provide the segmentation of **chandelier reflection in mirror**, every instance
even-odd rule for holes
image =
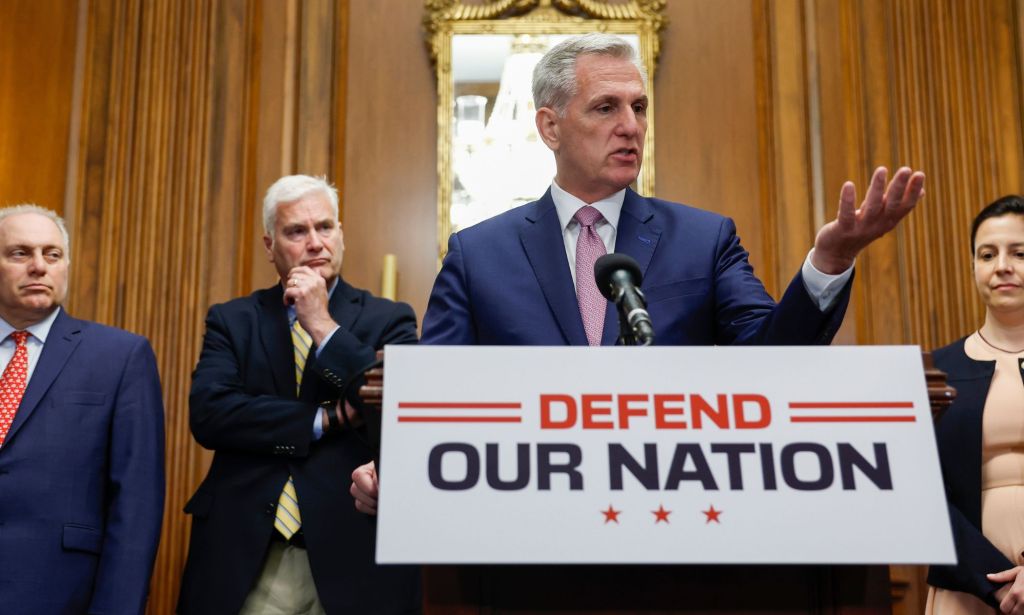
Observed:
[[[452,158],[454,174],[451,215],[452,230],[457,231],[514,207],[539,198],[547,188],[555,174],[554,157],[538,136],[535,125],[535,109],[532,96],[532,73],[535,65],[553,42],[552,37],[524,35],[467,35],[454,37],[452,70],[455,81],[455,114]],[[500,79],[495,85],[493,77],[500,65]]]

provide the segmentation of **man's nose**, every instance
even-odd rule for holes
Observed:
[[[31,272],[38,273],[45,272],[47,267],[47,263],[41,252],[38,252],[33,254],[29,262]]]
[[[323,249],[324,243],[322,238],[316,229],[312,229],[312,231],[309,235],[309,240],[307,244],[307,249],[312,252],[318,252]]]
[[[621,135],[630,137],[634,136],[638,133],[640,126],[640,121],[636,113],[632,107],[625,107],[620,116],[620,120],[618,124],[618,130]]]

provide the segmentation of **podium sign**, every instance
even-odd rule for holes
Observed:
[[[386,348],[377,560],[386,563],[951,563],[955,558],[919,348],[915,347],[677,347],[671,348],[461,347],[390,346]]]

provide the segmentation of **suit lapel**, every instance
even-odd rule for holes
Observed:
[[[571,275],[567,264],[565,246],[557,214],[549,189],[526,213],[527,223],[520,232],[520,239],[546,301],[553,314],[566,341],[572,345],[588,345]]]
[[[346,283],[339,277],[337,286],[330,299],[328,309],[333,319],[339,324],[342,329],[351,330],[361,310],[359,302],[360,293]]]
[[[641,287],[648,286],[646,279],[647,271],[659,241],[662,230],[656,226],[653,211],[648,200],[627,187],[616,235],[615,252],[629,255],[637,261],[645,279]],[[602,338],[602,345],[614,345],[618,337],[619,327],[619,318],[615,305],[609,301]]]
[[[296,387],[294,351],[290,333],[286,307],[283,302],[283,288],[279,285],[260,291],[257,307],[259,311],[258,318],[260,330],[260,340],[270,366],[275,388],[281,396],[294,396]]]
[[[69,317],[62,308],[54,321],[48,334],[38,361],[34,369],[11,427],[5,441],[9,442],[37,407],[59,374],[81,340],[82,321]]]

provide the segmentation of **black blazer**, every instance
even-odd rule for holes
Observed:
[[[999,606],[992,593],[1002,585],[989,582],[985,575],[1011,568],[1015,565],[981,533],[981,477],[983,409],[995,368],[995,361],[974,361],[964,353],[964,338],[933,352],[936,367],[948,374],[949,384],[958,390],[956,400],[936,425],[936,436],[949,506],[949,511],[958,563],[953,566],[930,566],[927,582],[934,586],[973,594],[994,607]]]
[[[348,490],[352,471],[372,457],[360,434],[344,431],[313,441],[313,425],[318,403],[340,396],[334,384],[362,371],[383,345],[417,342],[415,316],[410,306],[377,298],[340,280],[328,307],[340,327],[317,358],[311,349],[298,399],[288,319],[280,285],[209,308],[202,351],[194,372],[190,397],[190,425],[197,442],[215,452],[208,474],[184,509],[193,516],[190,546],[179,598],[178,614],[236,614],[259,576],[272,535],[276,501],[289,474],[294,477],[311,568],[318,595],[327,613],[396,613],[419,612],[419,568],[374,565],[376,518],[357,512]]]

